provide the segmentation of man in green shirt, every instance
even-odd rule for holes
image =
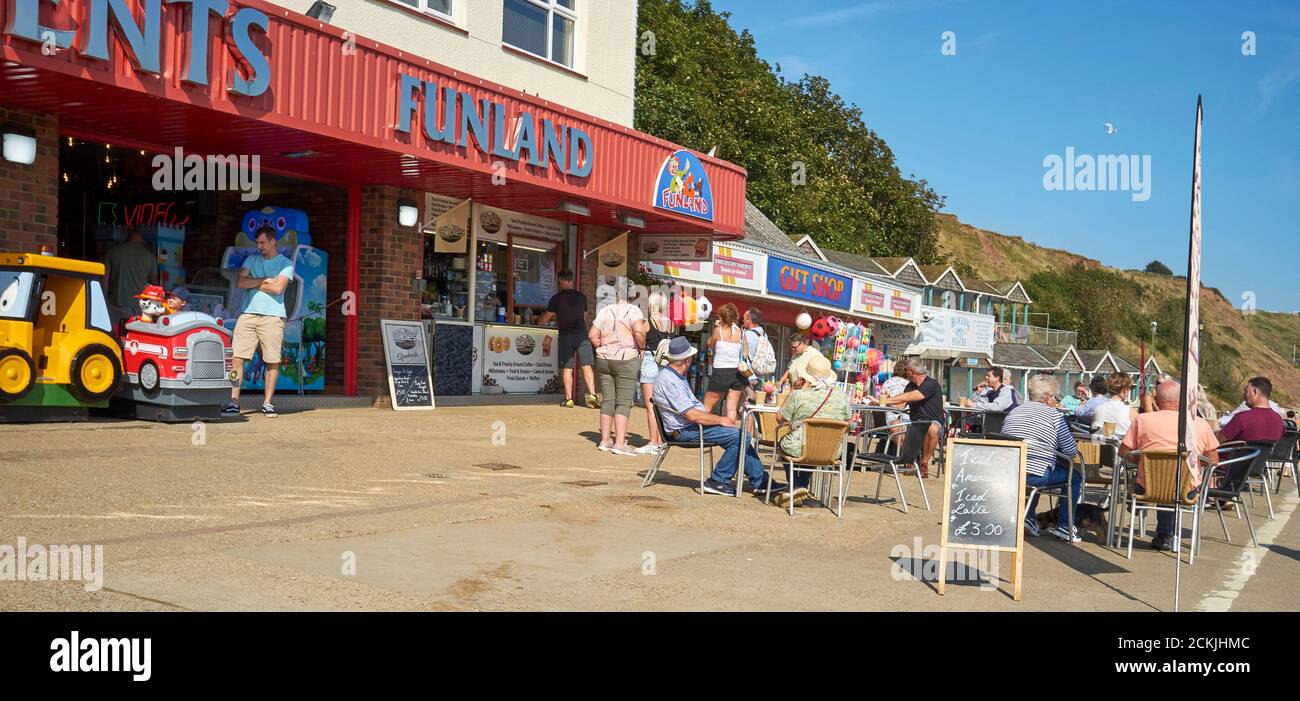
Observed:
[[[795,388],[786,399],[777,418],[779,436],[783,425],[812,418],[818,418],[847,421],[850,417],[848,396],[836,385],[836,375],[829,360],[819,353],[807,358],[806,362],[793,366],[789,372]],[[788,456],[799,456],[803,454],[804,442],[804,426],[799,426],[781,436],[779,442],[780,451]],[[793,478],[793,498],[796,507],[811,496],[808,486],[811,477],[810,473],[796,473]],[[784,492],[775,495],[774,502],[783,508],[788,508],[791,497],[790,493]]]
[[[130,317],[134,314],[137,303],[135,296],[150,284],[158,284],[158,263],[155,254],[145,245],[142,233],[133,229],[128,235],[128,239],[110,250],[105,258],[106,274],[105,287],[108,293],[108,297],[113,307],[115,327],[117,319]]]

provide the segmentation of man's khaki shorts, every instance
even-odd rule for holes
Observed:
[[[262,361],[267,364],[279,364],[281,360],[281,348],[285,325],[285,318],[257,314],[245,313],[240,315],[233,333],[233,357],[243,360],[250,360],[259,346],[262,352]]]

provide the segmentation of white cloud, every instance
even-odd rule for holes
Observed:
[[[812,64],[798,56],[792,55],[788,55],[775,58],[773,62],[780,65],[782,75],[787,79],[797,81],[802,78],[804,74],[814,75],[817,73]]]
[[[1258,80],[1257,86],[1260,97],[1259,108],[1260,112],[1266,112],[1276,98],[1287,91],[1292,84],[1300,80],[1300,46],[1291,51]]]
[[[789,26],[800,27],[812,27],[843,23],[848,20],[871,17],[895,11],[911,11],[929,9],[944,4],[946,0],[873,0],[866,2],[862,2],[838,9],[796,16],[784,23]]]

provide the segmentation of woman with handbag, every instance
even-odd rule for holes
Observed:
[[[596,372],[602,396],[600,421],[601,439],[598,448],[602,451],[611,451],[619,455],[637,455],[626,443],[627,426],[635,393],[648,326],[639,308],[628,302],[628,284],[620,279],[614,286],[616,293],[615,301],[599,309],[589,333],[589,338],[596,350]],[[611,427],[614,431],[611,443]]]

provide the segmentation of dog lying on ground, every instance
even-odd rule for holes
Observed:
[[[1075,525],[1080,532],[1081,538],[1085,532],[1091,532],[1098,542],[1104,542],[1107,525],[1107,518],[1105,510],[1094,504],[1081,503],[1076,505],[1074,511]],[[1036,521],[1040,529],[1044,531],[1054,528],[1059,521],[1061,505],[1059,504],[1050,510],[1036,514]]]

